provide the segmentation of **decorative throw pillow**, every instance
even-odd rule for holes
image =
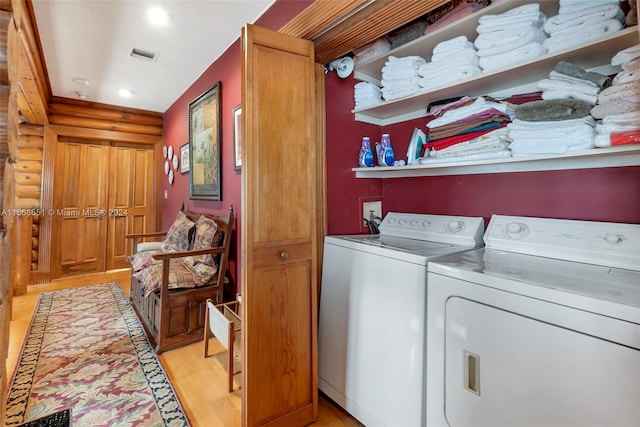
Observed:
[[[189,249],[189,232],[194,226],[194,222],[190,220],[184,212],[179,211],[175,221],[171,226],[163,242],[161,251],[166,252],[174,252],[185,251]]]
[[[193,245],[191,250],[199,250],[211,248],[218,230],[217,224],[211,219],[201,215],[195,223],[195,233]],[[211,254],[205,255],[198,255],[184,258],[184,262],[186,266],[201,277],[211,275],[212,267],[217,267]],[[213,272],[215,275],[215,268]]]

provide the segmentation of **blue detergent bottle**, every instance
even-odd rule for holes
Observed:
[[[395,162],[395,157],[393,149],[391,144],[390,135],[388,134],[382,134],[381,140],[381,144],[382,156],[385,163],[380,166],[393,166]]]
[[[370,167],[374,166],[374,158],[373,153],[371,148],[370,139],[369,137],[363,137],[358,159],[358,162],[361,167]]]

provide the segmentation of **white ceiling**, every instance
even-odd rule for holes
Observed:
[[[32,0],[53,96],[78,99],[77,91],[86,92],[86,100],[96,102],[160,112],[165,112],[171,105],[240,35],[241,28],[247,23],[254,23],[276,0]],[[169,17],[168,23],[162,27],[152,25],[147,18],[147,9],[153,6],[165,9]],[[158,54],[156,61],[141,60],[129,55],[133,47]],[[134,92],[130,98],[123,98],[117,94],[119,88],[126,88]],[[74,83],[75,77],[89,80],[89,85]]]

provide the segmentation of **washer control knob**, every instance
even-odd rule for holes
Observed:
[[[396,219],[392,217],[388,218],[387,222],[390,224],[394,224],[396,221]]]
[[[418,225],[418,221],[414,219],[410,221],[410,225],[413,227],[416,227],[414,226]]]
[[[452,233],[456,233],[461,231],[464,227],[464,222],[459,220],[453,220],[455,221],[450,221],[447,226],[447,230]]]
[[[397,222],[401,225],[404,225],[408,222],[404,219],[401,219]]]
[[[604,238],[605,241],[610,244],[618,244],[622,242],[624,240],[622,235],[617,234],[607,234]]]
[[[431,223],[427,220],[426,220],[422,222],[422,226],[425,228],[428,228],[429,227]]]
[[[521,238],[525,236],[528,232],[527,227],[525,224],[517,222],[513,222],[508,224],[505,231],[507,236],[511,238]]]

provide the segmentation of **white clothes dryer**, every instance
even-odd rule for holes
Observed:
[[[424,424],[424,351],[427,263],[433,258],[472,249],[483,244],[484,218],[401,213],[389,212],[381,223],[379,235],[329,236],[325,237],[318,334],[319,368],[319,389],[367,426],[418,426]]]
[[[428,265],[427,356],[427,426],[640,426],[640,225],[518,217],[493,215],[485,234],[485,247],[434,261]]]

